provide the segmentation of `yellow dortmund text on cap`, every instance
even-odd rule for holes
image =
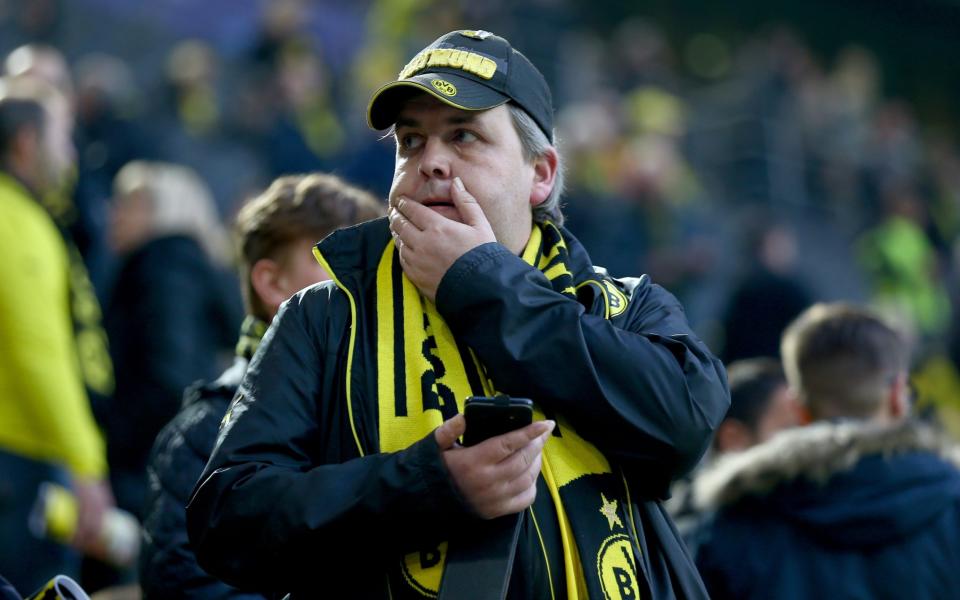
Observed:
[[[495,61],[485,56],[465,50],[442,48],[432,48],[421,51],[407,64],[399,74],[398,79],[406,79],[425,69],[433,67],[444,67],[458,69],[478,76],[484,79],[491,79],[496,72],[497,66]]]

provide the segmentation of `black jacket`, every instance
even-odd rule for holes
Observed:
[[[845,422],[818,424],[781,434],[763,445],[723,461],[699,477],[695,485],[698,504],[718,512],[701,530],[697,563],[714,600],[845,598],[944,600],[958,597],[960,580],[960,470],[947,458],[960,459],[957,449],[927,427],[913,423],[889,426]]]
[[[219,371],[217,353],[232,349],[243,312],[235,287],[226,286],[226,275],[214,267],[194,239],[182,235],[153,239],[128,257],[119,273],[107,313],[106,324],[116,375],[116,395],[96,417],[104,424],[112,483],[120,506],[140,515],[146,488],[145,469],[150,450],[157,433],[178,412],[184,389],[199,379],[212,380]]]
[[[188,529],[202,566],[226,580],[268,590],[289,589],[315,595],[317,589],[366,598],[388,598],[386,563],[431,541],[448,539],[449,532],[471,516],[453,488],[432,434],[402,452],[378,454],[373,283],[377,262],[390,237],[385,219],[336,232],[318,246],[336,280],[308,288],[285,303],[252,361],[221,437],[188,508]],[[479,246],[460,258],[442,278],[435,304],[457,339],[474,350],[500,392],[535,399],[544,409],[560,413],[626,473],[637,496],[633,508],[648,597],[702,596],[700,580],[660,503],[671,480],[696,464],[729,403],[723,367],[692,333],[675,298],[645,278],[617,283],[630,299],[627,310],[608,322],[600,313],[606,305],[590,285],[580,303],[555,292],[545,276],[496,243]],[[565,231],[575,282],[594,272],[582,247]]]
[[[147,469],[148,488],[143,525],[143,540],[139,566],[140,584],[145,599],[189,599],[208,600],[224,598],[254,600],[263,596],[240,591],[217,580],[199,567],[187,536],[185,508],[191,492],[208,460],[216,440],[219,426],[247,366],[247,360],[238,357],[233,365],[212,383],[194,385],[185,392],[183,407],[176,417],[162,429],[155,442]]]

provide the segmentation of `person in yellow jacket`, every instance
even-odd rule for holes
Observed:
[[[28,593],[56,574],[77,575],[80,556],[69,548],[35,537],[28,528],[28,517],[41,483],[49,481],[70,486],[78,499],[77,530],[72,544],[81,550],[93,547],[106,509],[113,505],[112,493],[105,479],[107,468],[103,441],[95,423],[85,390],[78,341],[74,331],[70,301],[70,259],[66,244],[48,213],[37,200],[59,187],[71,171],[75,152],[71,140],[72,117],[68,103],[52,88],[30,78],[0,78],[0,474],[0,571],[17,589]]]

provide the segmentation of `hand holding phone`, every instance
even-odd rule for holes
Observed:
[[[483,399],[507,406],[493,409],[488,402],[475,400],[469,403],[474,406],[446,421],[433,432],[445,466],[455,487],[477,516],[488,519],[519,512],[531,505],[536,495],[536,482],[541,468],[542,450],[554,426],[553,421],[537,421],[521,426],[528,419],[532,419],[532,402],[528,408],[511,406],[509,399]],[[492,440],[488,444],[474,440],[506,428],[506,432],[497,436],[499,443]],[[475,430],[471,433],[466,418],[468,411],[471,417],[480,412],[482,416],[471,421]],[[462,435],[466,442],[475,442],[473,446],[462,446],[455,443]],[[510,418],[509,414],[515,414],[517,418]]]
[[[463,436],[463,446],[473,446],[485,440],[523,427],[532,423],[533,417],[532,409],[533,405],[531,400],[524,398],[514,398],[504,395],[500,395],[492,397],[471,397],[466,400],[464,407],[464,414],[466,421],[466,430]]]

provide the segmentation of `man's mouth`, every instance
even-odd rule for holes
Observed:
[[[422,205],[431,208],[448,207],[452,208],[455,206],[451,200],[439,199],[427,199],[422,202]]]
[[[462,218],[452,199],[436,198],[428,198],[421,202],[422,205],[432,210],[436,213],[444,217],[455,221],[462,222]]]

